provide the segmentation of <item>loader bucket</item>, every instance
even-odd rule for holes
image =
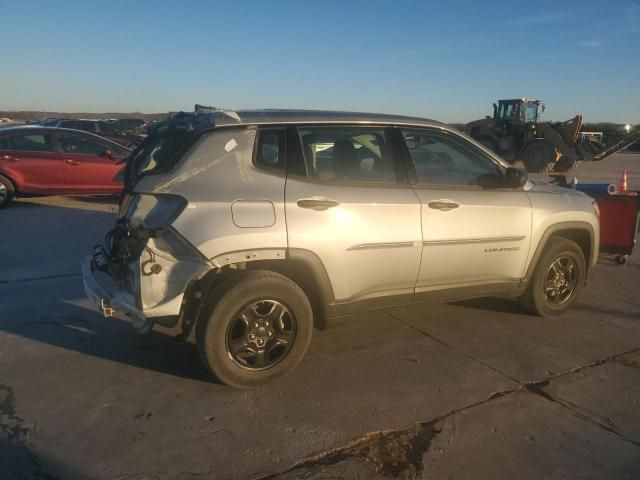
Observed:
[[[637,127],[615,144],[600,151],[589,159],[591,161],[600,161],[620,151],[636,142],[640,141],[640,126],[635,126]]]

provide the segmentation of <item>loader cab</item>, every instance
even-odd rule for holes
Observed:
[[[510,99],[508,100],[499,100],[497,106],[494,102],[494,118],[497,124],[505,125],[518,126],[533,123],[538,123],[541,114],[544,109],[544,105],[539,100],[529,99]]]

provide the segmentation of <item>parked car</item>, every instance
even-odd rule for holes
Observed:
[[[113,194],[122,191],[123,182],[115,177],[124,167],[123,159],[130,153],[128,149],[107,139],[76,130],[34,126],[22,126],[0,130],[0,207],[6,206],[16,196],[54,195],[63,194]]]
[[[101,120],[73,119],[65,119],[56,118],[43,121],[39,124],[42,126],[56,127],[80,130],[95,134],[113,141],[130,149],[135,148],[142,140],[143,136],[136,134],[126,132],[120,129],[108,122]]]
[[[129,133],[133,133],[138,135],[144,132],[144,128],[147,122],[145,120],[134,118],[123,118],[119,119],[111,119],[107,122],[115,127],[120,130]]]
[[[534,181],[461,132],[440,123],[426,119],[373,114],[300,111],[251,111],[243,112],[178,114],[174,119],[159,123],[129,160],[125,174],[125,189],[116,226],[81,267],[86,293],[106,316],[119,315],[144,332],[156,325],[180,328],[185,339],[194,328],[198,350],[205,365],[223,382],[238,387],[253,387],[282,375],[301,360],[310,342],[313,328],[326,318],[365,309],[428,301],[500,296],[519,299],[530,311],[545,316],[559,315],[573,305],[598,258],[599,232],[597,205],[581,192]]]

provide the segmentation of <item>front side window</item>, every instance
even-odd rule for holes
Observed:
[[[280,129],[266,129],[260,131],[256,159],[256,165],[284,170],[285,146],[285,141],[284,130]]]
[[[387,146],[384,128],[340,127],[315,127],[298,129],[302,145],[308,176],[328,181],[392,183],[396,183],[396,175],[392,157]]]
[[[96,141],[77,135],[59,135],[58,137],[63,153],[71,154],[99,155],[105,152],[107,148],[102,144]]]
[[[39,134],[32,134],[28,135],[17,135],[10,137],[9,142],[12,150],[21,151],[53,152],[54,150],[52,146],[51,140],[49,135]]]
[[[410,156],[415,169],[418,183],[433,185],[453,185],[457,186],[472,185],[484,186],[501,178],[499,168],[479,150],[464,140],[444,132],[418,129],[416,130],[401,130]]]

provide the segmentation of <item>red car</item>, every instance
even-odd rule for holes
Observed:
[[[23,126],[0,129],[0,207],[7,205],[17,195],[31,196],[69,194],[114,194],[120,192],[123,187],[122,181],[115,178],[125,165],[123,161],[130,151],[126,148],[102,137],[76,130],[56,128]]]

